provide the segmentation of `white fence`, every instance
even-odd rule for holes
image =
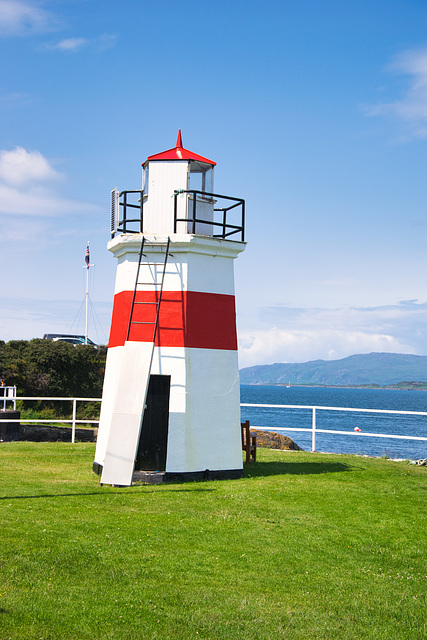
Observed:
[[[334,411],[363,413],[404,415],[415,416],[427,416],[427,412],[374,409],[353,408],[303,405],[254,404],[245,403],[241,403],[241,407],[277,409],[304,409],[312,411],[311,428],[271,427],[266,427],[251,425],[251,428],[255,430],[267,430],[277,432],[283,431],[288,432],[311,432],[311,436],[312,444],[311,449],[314,453],[316,449],[316,433],[322,433],[335,434],[358,437],[369,437],[398,439],[418,441],[427,441],[427,437],[402,435],[383,434],[357,431],[348,431],[325,429],[320,429],[316,427],[316,411]]]
[[[16,386],[0,386],[0,408],[2,404],[3,410],[6,410],[8,402],[13,404],[14,411],[16,408]]]
[[[267,427],[251,425],[253,430],[267,430],[277,432],[311,432],[311,451],[316,451],[316,433],[334,434],[357,437],[367,437],[397,439],[427,442],[427,437],[389,434],[354,431],[348,431],[316,428],[316,416],[318,411],[333,411],[378,414],[384,414],[418,416],[427,416],[427,412],[356,408],[301,405],[261,404],[241,403],[241,407],[255,408],[311,410],[311,428],[293,427]],[[99,424],[99,420],[84,419],[80,420],[76,419],[77,402],[101,402],[100,398],[40,397],[16,397],[16,387],[2,387],[5,391],[3,400],[0,392],[0,406],[3,401],[3,409],[6,409],[6,402],[12,402],[15,409],[17,400],[35,401],[39,400],[52,401],[67,401],[72,403],[72,419],[8,419],[8,422],[15,422],[35,424],[40,423],[46,424],[50,423],[71,424],[72,429],[70,442],[75,443],[75,430],[77,424]],[[13,393],[5,390],[14,389]]]
[[[14,401],[14,407],[16,407],[16,401],[20,400],[31,401],[36,401],[40,400],[47,401],[67,401],[72,403],[72,419],[66,419],[61,418],[51,419],[7,419],[7,422],[12,423],[24,423],[35,424],[39,423],[46,424],[71,424],[72,429],[71,434],[71,442],[75,443],[75,434],[76,424],[99,424],[99,420],[95,420],[85,419],[79,420],[76,418],[77,412],[77,402],[101,402],[101,398],[80,398],[58,397],[27,397],[21,396],[17,397],[15,394],[14,398],[8,397],[6,401]]]

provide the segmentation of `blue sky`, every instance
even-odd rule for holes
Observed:
[[[40,337],[46,332],[83,331],[81,308],[85,289],[84,254],[88,239],[91,247],[91,297],[96,316],[88,335],[97,342],[107,340],[115,275],[115,261],[106,248],[109,237],[109,189],[133,189],[141,184],[141,163],[150,155],[174,146],[180,127],[185,147],[216,161],[215,191],[247,199],[247,250],[236,260],[236,285],[241,365],[340,358],[355,353],[386,351],[427,355],[426,163],[427,149],[427,7],[424,0],[305,0],[212,2],[63,0],[0,0],[0,267],[0,340]]]

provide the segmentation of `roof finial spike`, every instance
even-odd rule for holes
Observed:
[[[177,148],[183,148],[181,132],[181,129],[179,129],[177,138],[176,147]]]

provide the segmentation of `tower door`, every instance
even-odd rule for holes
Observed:
[[[147,393],[146,406],[144,413],[136,460],[135,469],[151,471],[165,471],[166,463],[169,410],[170,383],[171,379],[170,376],[162,375],[150,375],[149,384]]]

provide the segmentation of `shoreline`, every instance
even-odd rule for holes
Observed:
[[[403,382],[392,385],[387,385],[381,386],[373,383],[364,385],[332,385],[312,383],[294,384],[271,382],[241,382],[240,385],[253,386],[271,386],[289,388],[314,388],[345,389],[380,390],[393,390],[397,391],[401,390],[416,391],[427,391],[427,382],[421,382],[407,383]]]

